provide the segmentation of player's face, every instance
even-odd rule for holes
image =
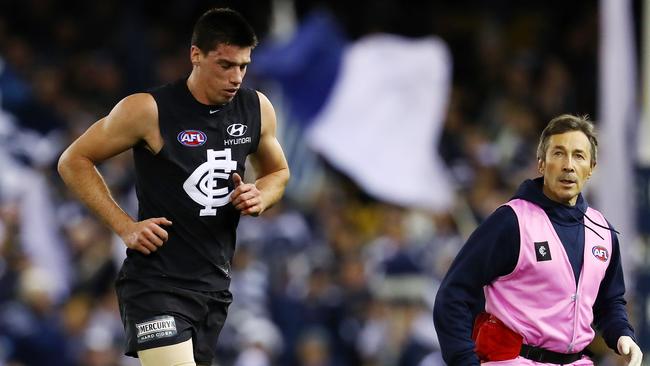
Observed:
[[[545,195],[554,201],[573,206],[576,202],[578,196],[584,185],[591,175],[593,170],[590,143],[586,135],[580,131],[572,131],[564,133],[549,136],[548,146],[544,161],[539,161],[539,169],[544,177],[544,183],[543,190]]]
[[[193,45],[193,63],[198,66],[199,76],[205,89],[205,93],[211,104],[223,104],[232,100],[240,87],[242,83],[248,65],[251,61],[251,47],[242,47],[225,44],[219,44],[216,48],[210,51],[205,54]]]

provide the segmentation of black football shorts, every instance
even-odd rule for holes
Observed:
[[[121,276],[116,282],[116,291],[122,320],[126,335],[126,355],[136,357],[138,351],[180,343],[192,338],[195,362],[210,364],[214,356],[217,340],[226,318],[228,308],[232,301],[232,296],[229,290],[215,291],[200,291],[172,286],[159,279],[128,279]]]

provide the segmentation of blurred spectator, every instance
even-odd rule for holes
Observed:
[[[331,359],[334,355],[330,347],[330,342],[328,333],[317,327],[312,328],[306,328],[300,335],[297,347],[297,366],[333,366],[338,364]]]
[[[9,345],[7,360],[32,365],[56,365],[67,366],[75,364],[68,349],[68,341],[64,333],[60,315],[50,297],[48,291],[50,287],[55,285],[54,279],[48,277],[47,273],[33,266],[27,266],[21,272],[18,285],[18,299],[3,304],[0,308],[0,323]]]
[[[239,340],[241,352],[234,363],[234,366],[269,366],[274,364],[274,359],[280,352],[283,346],[281,336],[276,326],[268,320],[252,316],[244,320],[239,332]]]

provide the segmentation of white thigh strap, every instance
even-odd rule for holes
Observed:
[[[137,352],[142,366],[197,366],[194,360],[192,338],[184,342],[168,346],[158,347]]]

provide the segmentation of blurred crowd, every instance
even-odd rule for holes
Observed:
[[[124,255],[124,245],[73,198],[56,174],[56,160],[63,149],[124,96],[189,75],[189,42],[193,21],[210,6],[227,5],[242,12],[251,21],[261,40],[257,70],[255,50],[246,83],[264,92],[275,105],[280,125],[280,137],[291,164],[302,164],[281,203],[258,218],[242,217],[232,277],[233,304],[219,342],[218,366],[285,366],[442,366],[431,316],[436,287],[464,240],[482,219],[509,198],[523,179],[536,176],[535,149],[538,135],[551,117],[564,113],[596,115],[598,24],[597,1],[556,2],[478,1],[437,2],[276,0],[272,1],[102,1],[6,0],[0,6],[0,366],[110,366],[139,364],[123,356],[123,332],[112,283]],[[437,154],[443,159],[454,186],[454,204],[446,210],[432,212],[385,203],[368,194],[329,163],[295,142],[329,97],[344,48],[376,32],[409,38],[437,35],[449,46],[453,65],[451,89]],[[116,200],[134,216],[137,211],[130,153],[125,153],[99,166]],[[285,52],[295,57],[310,49],[322,65],[296,63],[296,58],[278,59]],[[408,179],[408,172],[397,172],[405,176],[388,176],[399,190],[400,179]],[[592,346],[597,358],[602,354],[602,342]],[[601,358],[599,365],[616,364]]]

